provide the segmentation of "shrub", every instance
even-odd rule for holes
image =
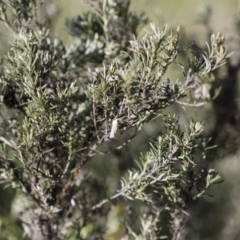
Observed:
[[[114,0],[88,1],[94,10],[66,22],[70,32],[75,38],[75,42],[66,47],[60,39],[49,36],[49,25],[40,18],[38,12],[39,5],[33,0],[24,1],[8,0],[0,2],[0,18],[14,35],[10,50],[4,57],[1,64],[1,101],[3,110],[1,114],[0,179],[4,185],[17,190],[15,208],[24,230],[25,235],[32,239],[144,239],[178,238],[189,202],[203,195],[206,189],[219,180],[219,176],[216,170],[202,168],[201,162],[205,159],[207,140],[203,135],[203,123],[191,121],[185,128],[180,127],[179,118],[165,112],[172,104],[194,107],[202,106],[216,96],[221,84],[215,76],[217,69],[225,63],[229,58],[223,45],[224,37],[219,33],[212,35],[210,44],[205,52],[193,44],[183,47],[180,43],[180,28],[174,31],[166,27],[161,28],[151,23],[150,28],[142,37],[138,32],[147,22],[143,15],[139,16],[129,11],[130,1]],[[107,168],[111,161],[110,152],[122,151],[146,124],[157,118],[161,119],[164,125],[164,129],[157,138],[151,139],[150,150],[142,154],[135,167],[127,165],[127,171],[117,171],[114,181],[118,181],[117,187],[109,182],[100,181],[98,177],[105,172],[90,168],[99,161],[97,156],[104,156],[102,169]],[[177,67],[179,76],[185,81],[174,81],[169,74],[172,66]],[[117,233],[112,234],[109,219],[116,221]],[[114,211],[118,211],[117,216],[113,217]]]

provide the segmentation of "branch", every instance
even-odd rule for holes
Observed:
[[[175,102],[181,105],[191,107],[201,107],[207,104],[207,102],[193,103],[184,102],[177,100]]]

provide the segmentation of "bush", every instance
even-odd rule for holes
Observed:
[[[174,31],[166,27],[161,28],[151,23],[150,30],[140,37],[139,31],[148,21],[143,15],[139,16],[129,11],[130,1],[114,0],[88,1],[94,10],[67,21],[67,25],[71,34],[75,37],[76,42],[66,47],[61,40],[50,36],[49,23],[41,20],[38,13],[39,5],[33,0],[24,1],[7,0],[0,3],[0,17],[14,35],[10,50],[4,57],[1,64],[1,114],[0,179],[4,186],[17,189],[14,210],[23,227],[24,235],[32,239],[178,239],[181,233],[181,228],[190,202],[204,194],[205,190],[220,179],[216,170],[203,168],[201,162],[205,160],[208,140],[203,137],[204,124],[193,120],[185,128],[181,127],[177,116],[168,113],[164,110],[175,104],[192,107],[202,106],[218,95],[221,83],[216,76],[218,68],[227,62],[229,57],[223,45],[224,37],[219,33],[212,35],[206,52],[193,44],[185,46],[180,40],[180,28]],[[108,167],[112,160],[112,153],[120,153],[145,125],[157,118],[161,119],[165,128],[157,137],[151,140],[149,151],[142,154],[134,166],[119,157],[119,166],[125,161],[125,169],[115,169],[110,178],[106,177]],[[185,81],[174,81],[170,76],[171,67],[176,67],[180,78]],[[101,156],[105,160],[101,162],[101,169],[96,167]],[[8,234],[6,229],[2,228],[3,233]]]

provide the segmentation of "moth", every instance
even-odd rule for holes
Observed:
[[[118,130],[118,119],[113,119],[110,133],[109,138],[112,139],[116,137],[116,134]]]

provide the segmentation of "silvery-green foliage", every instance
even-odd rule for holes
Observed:
[[[180,28],[174,31],[151,24],[150,29],[142,38],[138,37],[138,29],[145,20],[129,11],[130,1],[114,0],[88,1],[95,10],[66,22],[77,41],[66,47],[60,39],[50,38],[47,26],[39,20],[37,13],[38,4],[34,1],[5,0],[0,3],[0,18],[12,31],[14,35],[9,52],[5,55],[1,64],[1,108],[12,112],[1,111],[0,181],[10,187],[19,189],[27,201],[17,213],[26,234],[32,239],[102,239],[106,236],[107,218],[111,210],[110,206],[126,204],[125,221],[126,237],[131,236],[136,239],[158,239],[166,235],[174,237],[178,232],[187,209],[188,202],[202,195],[219,177],[215,171],[206,170],[198,171],[198,159],[202,160],[206,149],[202,123],[190,122],[185,131],[181,130],[178,121],[170,115],[164,116],[162,111],[174,103],[197,106],[202,105],[211,100],[217,79],[212,80],[214,76],[214,71],[229,59],[223,46],[224,40],[221,34],[213,35],[207,52],[194,56],[186,68],[178,57],[192,47],[181,48],[179,44]],[[112,150],[120,149],[130,141],[144,125],[160,116],[165,123],[165,133],[154,139],[149,152],[142,155],[138,169],[129,170],[127,178],[122,176],[121,187],[112,196],[108,196],[109,186],[98,181],[86,164],[97,160],[93,156],[100,155],[106,156],[106,163],[111,160],[101,146],[105,143],[116,141],[124,135],[129,137]],[[182,84],[168,77],[169,67],[173,65],[177,66],[181,75],[186,79]],[[132,211],[136,211],[138,226],[131,224],[132,215],[126,210],[132,201],[138,201],[140,206]],[[168,213],[166,222],[162,221],[164,211]],[[131,129],[135,129],[135,135],[128,134]]]
[[[131,200],[138,199],[150,206],[151,210],[154,214],[151,217],[151,221],[145,225],[146,230],[139,235],[149,233],[142,239],[151,239],[154,235],[153,239],[157,239],[159,232],[164,224],[164,220],[163,215],[169,214],[172,219],[171,233],[180,229],[185,214],[187,216],[186,210],[190,201],[201,196],[209,186],[218,181],[220,177],[216,171],[211,169],[210,170],[202,169],[198,175],[196,170],[198,161],[203,161],[205,157],[204,153],[206,149],[205,142],[203,135],[203,125],[199,122],[190,122],[188,127],[181,131],[177,118],[170,116],[166,116],[165,125],[165,133],[157,138],[151,145],[151,150],[145,154],[142,154],[139,169],[129,170],[127,177],[122,178],[120,194]],[[148,230],[152,229],[159,229],[155,233]],[[196,155],[198,154],[202,155],[200,157]],[[196,161],[197,157],[200,160]]]

